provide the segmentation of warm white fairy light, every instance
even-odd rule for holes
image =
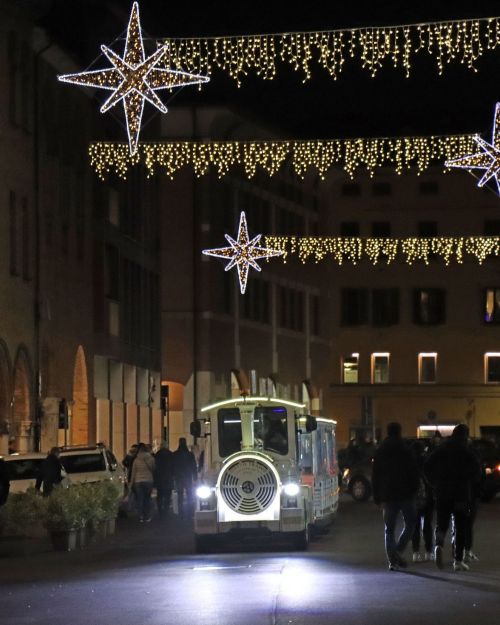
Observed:
[[[113,66],[105,69],[62,75],[57,78],[61,81],[84,86],[101,88],[114,91],[100,109],[103,114],[119,102],[123,101],[129,144],[129,153],[134,156],[137,149],[145,99],[163,113],[167,113],[167,108],[155,92],[162,89],[171,89],[175,87],[207,82],[210,78],[159,65],[168,50],[167,46],[162,46],[146,59],[140,23],[138,3],[134,1],[127,29],[125,48],[122,58],[105,45],[101,45],[101,50]]]
[[[492,135],[492,140],[490,144],[477,134],[474,138],[480,151],[475,153],[451,160],[446,161],[446,166],[470,170],[475,169],[485,170],[485,172],[478,182],[478,187],[483,187],[487,182],[493,178],[495,179],[498,194],[500,195],[500,182],[499,178],[500,172],[500,103],[496,103]]]
[[[448,266],[453,260],[461,265],[467,257],[475,258],[481,265],[487,258],[500,256],[500,237],[490,237],[472,236],[468,237],[392,238],[328,237],[307,237],[267,235],[264,238],[266,245],[277,251],[281,251],[283,260],[286,264],[288,257],[295,256],[303,263],[310,261],[317,263],[324,260],[334,260],[339,266],[348,261],[355,265],[362,261],[368,261],[375,265],[384,262],[389,265],[400,257],[405,262],[410,265],[420,261],[428,265],[431,259],[439,258]]]
[[[260,272],[262,270],[255,261],[262,258],[268,258],[282,255],[283,251],[258,246],[262,235],[260,234],[250,240],[249,238],[246,217],[244,212],[241,212],[238,230],[238,236],[237,240],[226,234],[225,237],[231,246],[227,247],[203,250],[204,255],[212,256],[231,260],[225,267],[225,271],[232,269],[235,265],[237,268],[241,294],[245,293],[247,283],[249,268],[250,267]]]
[[[312,78],[312,65],[317,64],[334,79],[338,78],[347,63],[356,61],[374,78],[383,67],[399,68],[408,78],[415,56],[427,55],[435,60],[438,72],[442,74],[445,67],[453,62],[460,63],[477,72],[476,61],[485,54],[494,50],[500,44],[500,17],[486,18],[376,27],[355,28],[315,32],[300,32],[217,37],[211,38],[167,39],[160,41],[169,49],[162,62],[171,67],[185,68],[195,72],[210,75],[216,71],[224,72],[240,85],[245,77],[252,73],[266,80],[274,79],[281,65],[287,65],[302,74],[304,83]]]
[[[149,177],[160,171],[172,180],[182,167],[191,166],[198,177],[205,175],[214,168],[220,179],[236,167],[242,168],[250,180],[259,170],[273,177],[285,162],[289,162],[299,178],[304,178],[308,169],[314,168],[322,180],[333,167],[341,167],[352,178],[359,169],[365,168],[372,177],[378,168],[391,167],[398,174],[411,169],[420,174],[433,164],[468,154],[474,147],[474,135],[438,136],[314,140],[186,142],[188,141],[140,143],[135,154],[131,155],[126,145],[121,143],[101,142],[91,143],[89,150],[91,165],[99,176],[104,179],[106,174],[114,173],[125,179],[130,168],[139,163],[143,164]]]

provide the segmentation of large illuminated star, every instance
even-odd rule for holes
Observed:
[[[483,187],[491,178],[495,179],[499,196],[500,194],[500,182],[499,178],[500,172],[500,103],[496,103],[491,145],[477,134],[474,138],[481,151],[474,154],[465,156],[448,161],[444,164],[448,167],[453,167],[467,169],[483,169],[485,172],[478,182],[478,187]]]
[[[140,23],[138,2],[134,2],[127,29],[125,48],[123,57],[118,56],[115,52],[103,44],[101,49],[113,67],[105,69],[57,76],[60,81],[86,86],[106,89],[114,91],[100,109],[103,114],[119,102],[123,100],[130,151],[131,155],[136,154],[145,99],[163,113],[167,113],[167,108],[155,91],[162,89],[171,89],[175,87],[208,82],[209,77],[168,69],[161,69],[157,66],[168,50],[164,45],[146,59]]]
[[[262,270],[255,261],[257,259],[283,255],[283,251],[257,246],[260,241],[262,235],[260,234],[249,240],[248,231],[245,213],[241,212],[240,217],[237,240],[226,234],[225,237],[231,246],[228,247],[203,250],[204,255],[231,259],[225,268],[225,271],[231,270],[236,264],[237,268],[241,293],[244,294],[246,289],[249,267],[251,267],[260,272]]]

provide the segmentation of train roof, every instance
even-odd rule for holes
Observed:
[[[261,404],[265,403],[274,404],[280,404],[300,409],[303,409],[307,406],[303,403],[300,403],[275,397],[251,396],[245,396],[219,401],[201,408],[201,412],[206,412],[221,407],[235,405],[260,403]]]
[[[224,407],[236,406],[244,404],[267,404],[274,405],[278,404],[293,407],[299,409],[304,409],[306,404],[283,399],[276,397],[250,396],[244,396],[242,397],[232,398],[213,403],[201,408],[202,413],[212,410]],[[326,417],[320,417],[316,416],[317,421],[336,424],[336,420]]]

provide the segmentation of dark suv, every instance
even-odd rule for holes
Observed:
[[[372,494],[372,466],[373,458],[376,448],[374,445],[361,445],[354,447],[350,447],[339,452],[339,463],[341,471],[342,483],[342,487],[343,491],[349,493],[355,501],[363,502],[369,500]]]

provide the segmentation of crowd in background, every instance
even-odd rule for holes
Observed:
[[[200,454],[196,458],[197,447],[193,446],[192,450],[188,449],[185,438],[180,438],[177,450],[173,452],[168,449],[166,443],[162,443],[159,450],[154,454],[149,446],[143,443],[139,443],[132,446],[122,462],[127,472],[129,508],[138,512],[140,522],[151,522],[151,497],[155,487],[158,512],[160,519],[166,518],[172,505],[175,511],[182,516],[189,516],[192,504],[193,487],[198,477]]]
[[[407,563],[402,554],[411,539],[413,550],[413,561],[434,560],[438,568],[442,569],[444,565],[443,547],[448,530],[452,527],[453,567],[454,571],[467,571],[471,561],[479,559],[472,550],[473,529],[482,478],[480,462],[469,445],[469,430],[463,423],[455,427],[450,437],[446,439],[436,436],[427,445],[419,439],[410,444],[402,438],[400,423],[390,423],[387,427],[387,436],[375,452],[373,458],[372,488],[375,503],[382,506],[385,531],[385,548],[390,570],[407,567]],[[403,517],[403,530],[396,538],[396,525],[399,517]],[[421,533],[424,539],[424,555],[420,553]],[[436,519],[434,533],[432,527],[434,513]]]

